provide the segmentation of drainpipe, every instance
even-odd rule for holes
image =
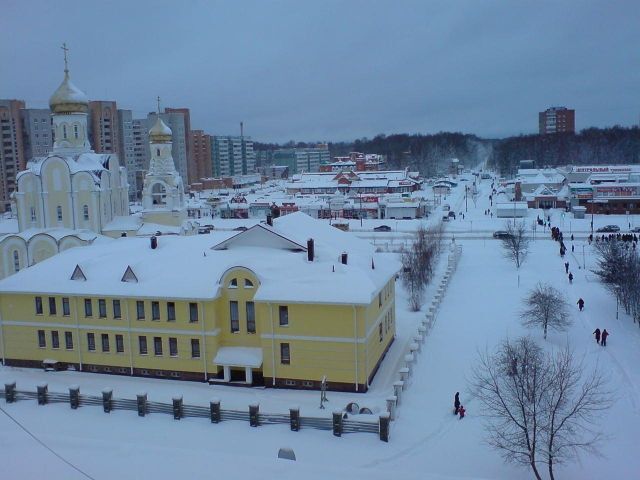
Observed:
[[[204,378],[205,382],[208,381],[207,358],[206,342],[205,329],[205,319],[203,302],[199,302],[202,315],[201,326],[202,331],[203,347],[203,358],[204,374]]]
[[[352,305],[353,313],[354,337],[354,344],[355,366],[355,391],[358,392],[358,355],[357,332],[357,323],[356,310],[355,305]]]
[[[274,328],[273,313],[272,304],[269,303],[270,319],[271,324],[272,342],[272,384],[275,388],[276,382],[276,377],[275,354],[275,335]]]
[[[131,317],[129,313],[129,301],[128,297],[125,301],[125,309],[127,317],[128,325],[129,349],[130,373],[132,377],[134,372],[133,361],[133,351],[131,321]]]
[[[82,339],[80,333],[79,325],[78,304],[78,297],[72,297],[74,304],[73,310],[76,324],[76,329],[78,348],[78,353],[79,369],[82,373],[83,366],[82,357]]]
[[[2,350],[2,364],[4,367],[5,363],[5,351],[4,338],[4,334],[3,330],[4,326],[2,319],[1,312],[0,310],[0,346]]]

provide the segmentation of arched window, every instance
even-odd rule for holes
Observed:
[[[244,288],[253,288],[254,286],[253,282],[249,279],[244,278]]]
[[[161,149],[157,148],[157,155],[159,158],[160,154],[160,150]]]
[[[160,183],[155,183],[152,188],[152,199],[153,205],[157,205],[162,206],[166,204],[166,190],[164,186]]]
[[[30,207],[31,221],[34,222],[36,221],[36,211],[35,207]]]
[[[62,221],[63,219],[62,208],[59,204],[57,207],[57,219],[58,221]]]
[[[88,221],[89,219],[89,212],[88,205],[84,205],[83,208],[83,217],[85,221]]]
[[[63,134],[63,139],[67,139],[67,126],[65,125],[62,126]]]
[[[228,288],[236,288],[238,287],[238,283],[237,278],[233,278],[229,283]]]
[[[74,124],[74,135],[75,139],[78,139],[79,137],[79,129],[77,124]]]
[[[14,272],[18,272],[20,269],[20,265],[19,252],[16,250],[13,251],[14,268]]]

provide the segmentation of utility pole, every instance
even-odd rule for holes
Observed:
[[[468,213],[467,194],[468,194],[468,185],[465,185],[465,213]]]

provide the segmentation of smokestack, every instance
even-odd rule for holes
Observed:
[[[273,226],[273,218],[271,214],[267,214],[266,221],[268,226]]]
[[[151,249],[156,249],[157,247],[157,238],[156,236],[152,236],[150,240],[150,243]]]
[[[341,263],[345,265],[347,265],[348,261],[348,254],[345,252],[344,251],[341,255]]]
[[[314,240],[312,239],[308,239],[307,242],[307,253],[309,263],[314,261]]]
[[[241,120],[240,125],[240,129],[241,137],[243,137],[244,136],[243,131],[243,123]]]

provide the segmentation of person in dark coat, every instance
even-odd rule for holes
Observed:
[[[569,270],[569,262],[565,262],[564,267],[565,265],[565,273],[568,274]]]
[[[577,301],[578,307],[579,305],[579,310],[582,311],[584,307],[584,303],[585,303],[583,299],[582,298],[578,298],[580,299]]]
[[[464,418],[465,414],[466,411],[462,405],[461,404],[458,411],[459,415],[459,419],[460,419]]]
[[[454,411],[454,415],[457,415],[459,412],[460,407],[459,392],[456,392],[454,399],[454,406],[455,410]]]
[[[606,329],[605,328],[602,332],[600,345],[602,346],[606,346],[606,342],[607,338],[610,334],[608,333]]]
[[[574,275],[570,272],[569,271],[568,280],[569,278],[569,283],[572,284],[573,276]]]
[[[592,333],[595,335],[596,342],[600,345],[600,341],[601,333],[599,328],[595,328],[597,329]]]

